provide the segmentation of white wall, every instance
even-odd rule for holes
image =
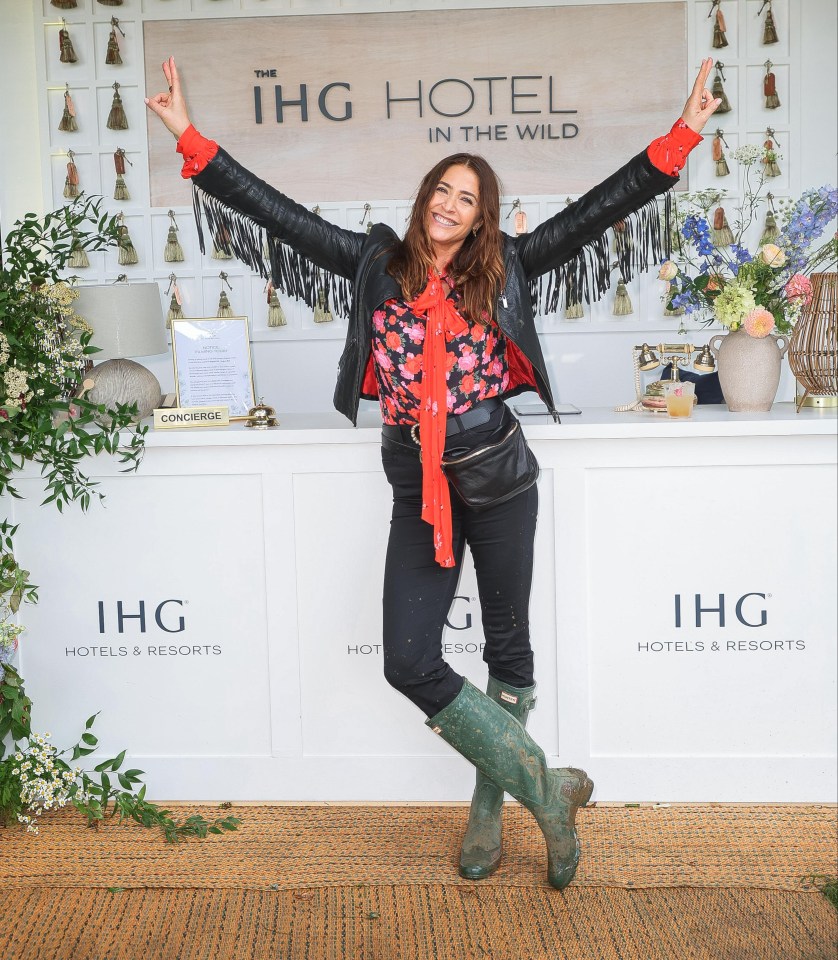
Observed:
[[[57,22],[62,14],[46,0],[34,0],[32,7],[17,0],[0,0],[0,222],[4,235],[14,220],[29,210],[41,211],[60,202],[62,156],[46,108],[49,88],[59,89],[47,69],[58,53],[45,44],[46,25]],[[184,269],[191,274],[183,283],[188,302],[187,315],[213,315],[217,301],[219,268],[229,270],[234,286],[233,306],[252,317],[257,391],[281,411],[329,409],[343,330],[340,324],[315,327],[306,308],[286,302],[290,326],[274,332],[265,328],[261,283],[236,263],[222,264],[199,256],[186,222],[182,234],[192,249]],[[834,0],[774,0],[782,43],[769,50],[773,60],[789,71],[788,102],[788,142],[783,144],[784,183],[774,193],[794,195],[804,187],[836,182],[836,124],[838,12]],[[608,405],[630,399],[633,392],[630,357],[632,343],[675,339],[677,322],[661,317],[659,283],[651,276],[636,281],[630,289],[636,313],[630,318],[611,318],[609,301],[594,306],[582,322],[552,316],[541,321],[544,350],[559,400],[583,405]],[[145,16],[247,16],[334,12],[352,12],[450,7],[439,0],[421,3],[380,0],[227,0],[211,3],[206,0],[128,0],[115,11],[89,0],[79,0],[78,10],[64,12],[68,22],[78,20],[80,31],[107,20],[112,12],[139,25]],[[172,268],[153,259],[165,230],[165,211],[150,211],[144,186],[147,176],[141,163],[131,171],[135,189],[131,205],[126,209],[134,241],[141,253],[141,264],[128,270],[132,277],[163,281]],[[760,0],[749,0],[724,7],[731,33],[741,33],[736,57],[729,49],[721,52],[726,62],[743,67],[760,63],[761,50],[753,46]],[[712,52],[709,42],[708,0],[687,0],[690,67]],[[693,187],[709,186],[708,144],[703,144],[690,166]],[[135,117],[142,114],[141,31],[137,28],[131,41],[138,86],[132,108]],[[757,143],[766,121],[742,110],[737,119],[739,136]],[[324,214],[350,227],[358,220],[357,204],[337,205]],[[164,356],[148,362],[168,390],[173,386],[170,359]],[[101,257],[87,278],[111,278],[123,269]],[[466,2],[461,7],[533,6],[538,0]],[[558,198],[531,197],[537,220],[548,215]],[[105,161],[96,164],[97,188],[107,196],[112,188]],[[398,204],[384,204],[379,216],[398,227],[403,213]],[[143,160],[144,127],[138,122],[130,132]],[[746,104],[745,69],[738,70],[738,102]],[[786,369],[779,399],[791,398],[792,380]],[[696,330],[688,339],[704,342],[708,334]],[[682,103],[673,101],[673,118]],[[722,126],[731,130],[730,116]]]

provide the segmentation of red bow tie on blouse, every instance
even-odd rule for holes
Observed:
[[[419,423],[419,430],[423,473],[422,504],[422,519],[433,525],[433,539],[436,562],[445,567],[454,567],[450,494],[448,484],[441,468],[446,436],[447,398],[446,367],[446,341],[467,332],[468,326],[446,295],[443,280],[435,271],[430,271],[427,286],[409,306],[415,316],[426,316],[426,329],[424,338]]]

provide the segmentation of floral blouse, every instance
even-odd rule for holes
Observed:
[[[418,422],[418,407],[420,398],[425,320],[414,315],[406,301],[392,298],[373,314],[372,352],[382,414],[384,423],[408,425]],[[506,355],[506,339],[494,323],[469,323],[467,332],[448,340],[446,356],[447,409],[449,414],[461,414],[479,401],[502,394],[508,387],[509,373]],[[447,297],[458,304],[461,296],[452,288]]]

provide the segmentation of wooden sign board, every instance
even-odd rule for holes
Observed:
[[[686,60],[686,5],[683,1],[506,9],[145,21],[146,88],[150,95],[165,88],[160,64],[171,54],[176,57],[193,122],[247,167],[291,196],[306,202],[401,199],[411,196],[423,174],[441,158],[462,151],[481,153],[497,168],[507,196],[578,194],[596,184],[670,128],[683,106],[694,69]],[[171,134],[149,117],[151,205],[163,208],[190,202],[188,185],[181,179]]]

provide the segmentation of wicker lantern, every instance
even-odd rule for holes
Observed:
[[[794,326],[788,353],[789,366],[804,392],[797,405],[798,411],[802,405],[820,408],[838,406],[838,272],[812,274],[812,300],[803,308],[800,318]]]

